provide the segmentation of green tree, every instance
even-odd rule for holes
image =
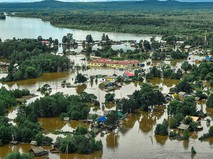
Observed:
[[[182,92],[191,93],[193,89],[191,85],[192,84],[190,84],[186,81],[182,81],[178,83],[176,87],[177,87],[177,92],[181,92],[182,90]]]
[[[189,130],[184,130],[183,135],[183,140],[188,140],[189,138]]]
[[[155,129],[155,134],[158,135],[167,136],[168,134],[168,122],[166,120],[165,118],[162,124],[157,124],[157,125]]]
[[[208,107],[213,108],[213,92],[208,98],[206,105]]]
[[[117,111],[111,111],[107,114],[106,118],[107,118],[105,122],[103,122],[107,125],[114,126],[118,123],[119,119]]]
[[[113,102],[114,100],[115,94],[113,93],[107,93],[105,96],[105,102]]]
[[[82,83],[87,81],[87,78],[83,75],[80,73],[78,73],[75,80],[76,83]]]
[[[86,42],[89,44],[94,42],[92,37],[90,33],[89,35],[86,36]]]
[[[37,142],[37,145],[42,146],[40,145],[44,146],[48,146],[51,145],[51,144],[53,140],[52,139],[48,137],[43,135],[42,133],[38,133],[35,137],[35,141]]]
[[[181,66],[181,67],[185,72],[191,70],[192,66],[187,62],[189,61],[184,61]]]
[[[144,39],[143,45],[145,50],[147,51],[151,50],[151,46],[149,41],[145,40]]]

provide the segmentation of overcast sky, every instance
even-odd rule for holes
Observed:
[[[80,2],[95,1],[123,1],[121,0],[60,0],[63,1],[70,2],[74,2],[79,1]],[[40,1],[42,0],[0,0],[0,2],[31,2]],[[178,1],[193,2],[205,2],[203,1],[208,2],[213,2],[213,0],[178,0]]]

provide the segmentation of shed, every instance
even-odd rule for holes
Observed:
[[[185,130],[189,128],[189,125],[181,123],[179,127],[178,128],[178,129],[183,130]]]
[[[41,146],[37,147],[36,147],[29,150],[29,153],[36,157],[46,155],[48,154],[48,151],[44,150]]]

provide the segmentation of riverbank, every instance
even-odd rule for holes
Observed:
[[[211,10],[197,11],[196,9],[197,15],[194,14],[194,10],[177,10],[168,12],[164,10],[155,10],[157,11],[149,10],[150,11],[144,10],[133,11],[131,10],[125,10],[103,11],[95,10],[94,13],[86,10],[80,11],[69,11],[65,12],[59,9],[57,11],[53,10],[32,11],[18,12],[13,16],[32,18],[40,18],[44,21],[49,21],[52,25],[57,27],[64,28],[76,29],[97,31],[112,32],[126,33],[143,34],[171,35],[195,35],[204,34],[206,30],[209,33],[213,32],[209,28],[209,24],[213,23],[212,17],[213,13]]]

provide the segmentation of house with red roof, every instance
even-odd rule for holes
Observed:
[[[131,80],[135,75],[135,74],[128,71],[125,71],[123,75],[123,76],[125,79],[126,80]]]

